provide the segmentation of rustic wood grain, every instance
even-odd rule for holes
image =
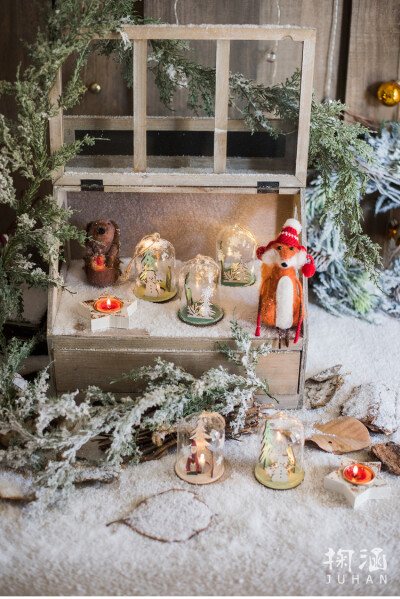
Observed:
[[[277,24],[276,3],[268,0],[203,0],[179,0],[177,6],[179,24],[199,23],[240,24]],[[281,24],[317,28],[314,86],[316,99],[321,100],[324,95],[325,77],[330,33],[333,15],[333,0],[280,0]],[[252,47],[248,45],[246,51],[232,43],[231,62],[235,69],[261,81],[269,82],[275,65],[266,61],[265,55],[271,46],[271,42],[260,42]],[[339,69],[340,50],[342,31],[347,34],[346,25],[343,21],[343,5],[349,0],[339,0],[337,43],[335,47],[332,75],[332,97],[337,98],[337,89],[340,84],[340,77],[345,78],[345,73]],[[175,23],[174,2],[162,0],[146,0],[144,4],[145,15],[155,17],[170,23]],[[297,63],[281,43],[285,61],[292,61],[292,64],[283,64],[282,58],[278,60],[276,80],[281,80],[291,67],[292,73]],[[203,60],[201,49],[197,51],[199,59]],[[152,98],[150,103],[156,100]]]
[[[75,211],[71,218],[71,222],[81,229],[85,228],[87,222],[101,218],[110,218],[110,214],[120,214],[125,216],[119,222],[121,233],[121,256],[131,256],[136,245],[146,232],[158,231],[162,237],[171,241],[175,248],[177,259],[188,260],[198,253],[215,256],[215,241],[220,230],[224,227],[236,222],[249,229],[260,243],[265,243],[277,237],[285,220],[293,216],[295,195],[261,194],[215,194],[211,192],[203,194],[193,193],[191,189],[183,190],[179,193],[167,194],[162,191],[158,193],[134,193],[122,190],[116,193],[90,192],[68,193],[68,203]],[[74,241],[71,246],[73,258],[81,258],[83,249]]]
[[[138,383],[125,380],[112,385],[110,381],[119,377],[125,372],[151,364],[158,357],[173,362],[198,377],[205,371],[223,365],[232,373],[239,372],[238,367],[228,362],[216,351],[209,352],[203,351],[199,352],[191,351],[179,352],[167,351],[156,351],[114,350],[109,342],[107,349],[99,350],[77,348],[69,350],[56,347],[54,343],[57,338],[53,338],[53,347],[57,385],[57,392],[70,391],[77,389],[83,389],[92,384],[100,386],[103,390],[117,392],[134,392],[140,390]],[[261,358],[257,370],[259,377],[268,379],[271,393],[288,395],[297,394],[298,390],[300,355],[299,351],[275,352]]]
[[[385,81],[396,80],[400,78],[400,29],[399,24],[400,0],[387,0],[380,2],[373,0],[352,0],[351,31],[346,89],[346,102],[353,111],[378,123],[382,120],[398,120],[400,116],[399,105],[392,107],[386,107],[379,102],[376,97],[376,92],[380,84]]]
[[[228,117],[229,85],[229,64],[230,44],[230,40],[221,40],[217,42],[216,69],[216,93],[215,116],[214,149],[214,173],[220,173],[225,172],[226,165],[227,143]]]
[[[135,172],[144,172],[146,169],[146,105],[147,79],[147,42],[144,40],[134,40],[133,82],[134,106],[134,168]]]

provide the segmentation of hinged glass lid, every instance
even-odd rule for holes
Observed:
[[[92,131],[103,139],[68,165],[58,183],[76,185],[84,175],[102,173],[105,185],[180,185],[254,187],[261,181],[273,181],[284,187],[305,185],[311,101],[315,30],[284,26],[201,26],[152,25],[125,27],[125,36],[133,43],[125,48],[133,59],[133,115],[60,116],[69,141]],[[53,121],[52,125],[55,136],[63,130]],[[109,39],[120,39],[118,34],[109,33]]]

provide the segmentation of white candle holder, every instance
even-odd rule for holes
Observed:
[[[324,478],[324,488],[338,493],[342,494],[345,499],[350,506],[356,509],[366,502],[371,499],[383,499],[390,496],[391,490],[386,481],[380,476],[381,466],[381,462],[357,462],[353,459],[346,458],[342,458],[341,464],[339,468]],[[372,480],[364,484],[355,484],[346,479],[343,475],[344,468],[357,464],[366,466],[372,470],[375,476]]]
[[[90,329],[92,332],[103,331],[110,328],[127,329],[132,329],[135,323],[133,315],[137,308],[137,299],[128,300],[119,298],[110,294],[104,293],[97,298],[79,302],[78,307],[78,311],[80,315],[89,321]],[[112,302],[113,300],[121,304],[121,307],[109,312],[96,309],[96,305],[107,303],[108,298]]]

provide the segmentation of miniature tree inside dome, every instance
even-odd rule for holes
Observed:
[[[255,475],[258,481],[265,486],[275,489],[287,489],[295,487],[304,480],[303,458],[304,436],[304,427],[298,419],[284,412],[280,411],[267,419],[262,429],[261,440],[261,450],[255,470]]]
[[[179,422],[177,432],[177,456],[175,468],[176,474],[182,479],[192,484],[208,484],[219,479],[224,474],[224,460],[225,420],[219,413],[205,411],[200,414],[191,415]]]
[[[248,286],[254,284],[256,277],[254,271],[254,262],[256,258],[256,251],[258,244],[253,234],[247,229],[236,223],[235,225],[224,228],[217,237],[217,261],[219,262],[221,270],[221,284],[228,286]]]
[[[200,255],[198,255],[184,264],[180,272],[179,278],[180,296],[180,307],[178,311],[179,318],[186,323],[199,326],[205,326],[213,324],[222,319],[224,314],[223,309],[214,303],[217,290],[219,274],[219,269],[216,263],[212,258]]]
[[[153,302],[163,302],[171,299],[177,294],[177,286],[175,280],[175,251],[173,245],[168,241],[160,237],[159,233],[154,233],[144,237],[136,246],[134,254],[134,270],[135,274],[134,283],[134,293],[138,298]]]

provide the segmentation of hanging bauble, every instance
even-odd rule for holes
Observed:
[[[272,50],[270,50],[265,53],[265,60],[270,63],[274,63],[276,60],[276,52]]]
[[[398,229],[399,224],[395,221],[390,221],[388,226],[387,235],[388,239],[395,239],[397,235]]]
[[[398,231],[399,225],[399,223],[395,220],[394,219],[389,222],[387,234],[388,239],[396,239]]]
[[[389,81],[381,84],[377,92],[377,97],[379,101],[383,104],[387,106],[393,106],[400,102],[400,85],[395,81]]]

